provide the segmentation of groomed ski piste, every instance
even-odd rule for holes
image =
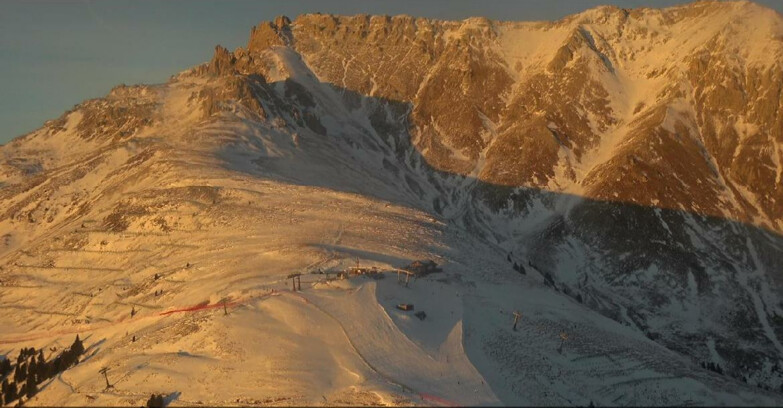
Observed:
[[[223,120],[199,125],[190,90],[204,85],[202,78],[187,78],[152,89],[162,106],[163,123],[107,151],[96,145],[90,161],[77,155],[76,137],[68,137],[80,113],[71,113],[65,132],[53,138],[45,132],[29,136],[41,152],[63,162],[84,161],[88,176],[73,177],[73,167],[52,170],[50,179],[18,197],[46,194],[56,226],[0,224],[12,233],[0,257],[2,285],[0,296],[0,354],[14,357],[21,347],[43,348],[46,358],[81,336],[87,349],[80,363],[40,386],[40,392],[24,405],[71,406],[139,406],[153,393],[164,394],[171,405],[420,405],[424,406],[517,405],[781,405],[780,396],[701,369],[696,361],[667,349],[644,336],[642,332],[601,315],[548,286],[532,266],[524,276],[513,270],[506,251],[457,223],[422,210],[409,180],[425,185],[427,175],[408,168],[405,177],[378,171],[388,151],[352,147],[362,138],[373,139],[366,112],[342,112],[338,94],[300,71],[302,62],[292,61],[285,49],[275,50],[282,69],[316,96],[328,137],[290,128],[246,118],[241,110]],[[311,271],[340,271],[356,264],[390,271],[420,259],[432,259],[444,270],[402,285],[391,272],[381,280],[363,276],[332,280]],[[302,272],[302,291],[292,291],[289,274]],[[414,304],[414,311],[397,310],[399,303]],[[515,331],[513,312],[523,314]],[[412,314],[420,310],[427,314],[423,321]],[[14,155],[13,144],[4,153]]]

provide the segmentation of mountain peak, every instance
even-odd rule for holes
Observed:
[[[776,27],[781,17],[751,3],[704,2],[661,9],[596,8],[553,22],[502,22],[479,18],[451,21],[398,16],[304,14],[292,21],[283,15],[253,28],[245,48],[216,47],[211,61],[154,86],[117,86],[106,97],[86,101],[34,132],[0,148],[0,283],[3,299],[1,344],[34,340],[36,347],[57,343],[62,332],[88,332],[101,346],[67,375],[69,383],[44,386],[33,402],[42,405],[86,405],[88,393],[103,405],[126,404],[127,393],[104,393],[94,374],[109,362],[122,390],[182,392],[184,402],[382,405],[457,401],[451,405],[557,405],[586,403],[633,405],[780,405],[781,395],[760,389],[781,387],[783,351],[781,271],[783,254],[783,81]],[[332,279],[357,264],[388,273],[422,259],[434,259],[444,270],[401,287],[394,279]],[[393,306],[415,303],[418,320]],[[516,310],[525,314],[515,331],[510,320]],[[195,369],[204,374],[202,383],[188,380]],[[286,280],[301,275],[301,288]],[[261,387],[241,379],[262,379]]]

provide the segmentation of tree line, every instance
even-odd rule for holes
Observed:
[[[36,350],[34,347],[22,348],[13,365],[8,357],[0,361],[0,379],[2,379],[2,385],[0,389],[0,405],[9,405],[13,402],[18,400],[17,405],[21,405],[26,397],[27,401],[37,394],[39,384],[54,377],[72,366],[78,364],[79,359],[85,350],[82,342],[77,334],[72,345],[54,358],[47,361],[44,356],[43,349]]]

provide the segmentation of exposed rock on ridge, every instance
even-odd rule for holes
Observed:
[[[151,228],[165,238],[182,222],[208,228],[222,223],[225,215],[270,198],[245,191],[274,180],[284,196],[300,187],[367,197],[424,211],[432,222],[494,248],[514,279],[540,282],[577,301],[696,361],[721,361],[732,385],[742,380],[778,389],[783,381],[783,309],[780,271],[783,266],[783,122],[783,20],[778,14],[747,2],[702,2],[660,10],[601,7],[554,22],[512,23],[477,18],[454,22],[407,17],[304,15],[292,21],[282,17],[254,28],[247,46],[231,52],[218,46],[212,61],[175,77],[165,85],[118,88],[105,98],[85,102],[39,130],[2,147],[0,159],[0,225],[10,233],[0,252],[12,272],[0,272],[12,282],[25,277],[14,263],[34,252],[51,265],[69,258],[41,248],[55,239],[75,245],[90,241],[89,231],[73,230],[89,219],[115,235]],[[289,214],[266,208],[292,226],[299,221],[294,204]],[[201,210],[220,214],[209,227],[198,224]],[[401,236],[418,237],[415,225]]]

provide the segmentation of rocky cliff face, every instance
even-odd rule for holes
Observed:
[[[783,17],[749,2],[701,2],[673,8],[627,10],[604,6],[554,22],[514,23],[475,18],[457,22],[407,17],[304,15],[292,21],[285,17],[253,27],[247,46],[232,52],[218,46],[211,62],[183,73],[164,86],[119,88],[106,98],[87,102],[41,130],[4,146],[2,200],[9,205],[1,216],[9,230],[18,223],[77,218],[90,208],[38,205],[53,194],[44,184],[66,186],[73,177],[84,177],[86,166],[66,167],[85,157],[53,143],[58,134],[76,135],[81,151],[104,152],[123,146],[124,169],[133,169],[171,153],[175,139],[221,160],[222,166],[242,172],[279,175],[291,182],[359,193],[415,207],[504,251],[503,256],[525,274],[695,360],[720,363],[731,377],[776,389],[783,383],[783,298],[781,294],[783,253]],[[339,182],[280,163],[318,157],[346,172]],[[125,202],[105,222],[122,229],[148,214]],[[116,177],[141,178],[143,174],[116,170],[105,177]],[[373,188],[353,180],[366,178]],[[24,246],[8,246],[7,253]]]
[[[779,342],[781,307],[778,288],[783,227],[783,92],[783,19],[774,12],[746,2],[727,3],[707,2],[660,10],[602,7],[552,23],[508,23],[476,18],[459,22],[437,21],[410,17],[305,15],[290,22],[286,17],[254,27],[247,48],[232,53],[236,73],[270,75],[257,62],[273,47],[284,46],[297,53],[318,80],[345,92],[373,97],[405,114],[405,136],[423,166],[436,174],[429,182],[444,193],[433,200],[430,210],[480,228],[560,288],[677,349],[705,357],[707,340],[717,338],[723,357],[734,367],[748,366],[746,355],[755,355],[755,368],[761,371],[762,361],[777,361],[783,349]],[[753,352],[732,342],[735,337],[754,337],[749,332],[759,333]],[[382,139],[392,135],[383,126],[375,128]],[[533,217],[541,217],[545,218],[531,229]],[[503,228],[510,218],[517,227]],[[217,53],[215,62],[228,57]]]
[[[781,172],[780,132],[781,26],[780,15],[750,3],[706,3],[661,10],[624,10],[606,6],[553,23],[504,23],[475,18],[456,23],[407,17],[304,15],[292,22],[285,18],[253,28],[247,48],[235,51],[236,57],[250,59],[272,46],[287,45],[299,53],[320,80],[361,94],[410,104],[415,145],[434,168],[499,185],[545,188],[551,191],[575,192],[587,197],[675,209],[735,219],[780,231],[781,191],[777,186]],[[619,182],[606,176],[606,172],[629,175]],[[677,186],[669,182],[673,171],[683,180]],[[244,62],[239,70],[248,74],[255,71]],[[762,165],[746,166],[751,159],[762,160]],[[676,144],[677,153],[665,151]]]

